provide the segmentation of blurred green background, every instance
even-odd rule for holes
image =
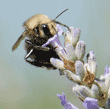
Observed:
[[[44,68],[39,68],[32,66],[24,61],[25,51],[23,47],[23,40],[22,42],[16,51],[12,52],[12,47],[15,42],[22,33],[23,31],[22,26],[23,22],[32,16],[39,13],[44,14],[53,19],[61,12],[65,9],[69,7],[69,10],[60,16],[57,20],[71,27],[81,28],[81,36],[80,40],[85,41],[86,45],[86,55],[90,50],[94,51],[97,59],[98,66],[98,70],[97,77],[100,77],[101,74],[103,74],[105,65],[110,66],[110,0],[53,0],[55,1],[49,0],[29,0],[31,1],[25,0],[2,0],[0,4],[0,109],[57,109],[63,109],[63,106],[61,106],[60,99],[55,94],[62,94],[63,90],[68,100],[79,108],[84,109],[82,103],[72,92],[73,82],[69,81],[65,76],[60,76],[58,70],[47,70]],[[61,36],[60,39],[63,45],[64,40],[63,36]],[[62,27],[65,32],[67,31],[67,28]]]

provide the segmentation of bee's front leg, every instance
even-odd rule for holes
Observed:
[[[31,64],[34,64],[34,61],[25,59],[25,61]]]
[[[33,48],[34,49],[38,50],[49,51],[51,49],[49,47],[45,47],[39,46],[32,44],[32,42],[31,41],[26,39],[25,41],[28,45],[29,43]]]
[[[33,47],[25,57],[25,61],[26,60],[29,58],[33,51]]]

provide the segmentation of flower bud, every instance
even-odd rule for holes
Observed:
[[[84,71],[83,62],[82,62],[78,60],[75,62],[75,69],[76,73],[80,78],[82,80],[84,76]]]
[[[66,69],[64,67],[64,63],[60,60],[59,59],[51,58],[50,61],[52,65],[58,69],[62,70]]]
[[[71,44],[67,44],[65,47],[65,48],[67,55],[67,59],[72,61],[75,62],[76,58],[75,50],[73,46]]]
[[[78,41],[80,37],[81,30],[78,28],[75,29],[74,27],[70,27],[70,29],[71,31],[68,30],[65,38],[65,43],[71,43],[74,47]]]
[[[75,92],[75,94],[80,100],[85,101],[83,100],[87,97],[93,97],[91,90],[87,87],[83,85],[77,85],[73,87],[72,90],[74,94]]]
[[[78,41],[77,45],[76,46],[76,52],[75,50],[77,58],[77,59],[82,61],[85,54],[85,50],[86,44],[85,45],[84,41]]]

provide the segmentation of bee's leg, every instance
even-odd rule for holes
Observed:
[[[41,50],[48,51],[51,49],[48,47],[43,47],[32,44],[31,41],[26,39],[25,42],[33,46],[33,49]]]
[[[34,48],[38,50],[49,51],[51,49],[48,47],[44,47],[38,46],[34,46]]]
[[[32,48],[26,56],[25,55],[25,60],[29,58],[33,51],[33,50]]]
[[[34,43],[33,45],[32,42],[30,40],[26,39],[25,41],[28,45],[29,44],[34,47]]]
[[[34,65],[33,61],[25,59],[25,61],[31,64],[33,63]]]

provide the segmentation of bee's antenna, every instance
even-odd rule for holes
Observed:
[[[54,20],[55,20],[63,13],[69,9],[66,9],[58,15]]]
[[[51,25],[54,30],[55,30],[56,34],[58,33],[58,30],[57,32],[53,25]]]
[[[59,22],[55,20],[54,21],[54,22],[63,26],[67,27],[69,31],[70,31],[70,30],[69,26],[66,25]]]
[[[69,9],[66,9],[62,12],[53,20],[52,21],[63,26],[67,27],[70,32],[70,30],[68,26],[57,21],[56,20],[61,14],[68,10]]]
[[[70,30],[69,26],[68,26],[57,21],[56,20],[61,14],[68,10],[69,9],[65,9],[64,11],[60,13],[57,17],[49,22],[48,23],[54,22],[63,26],[67,27],[69,31],[70,31]]]

